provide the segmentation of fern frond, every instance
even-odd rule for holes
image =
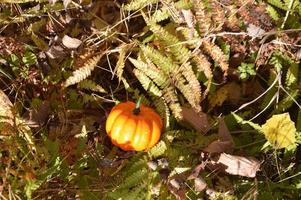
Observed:
[[[269,5],[268,5],[266,9],[268,13],[273,20],[278,21],[280,19],[280,15],[279,14],[275,8]]]
[[[73,72],[73,75],[68,78],[63,85],[65,88],[71,85],[78,83],[83,80],[87,78],[87,77],[91,75],[91,73],[97,65],[97,64],[100,60],[104,54],[104,53],[97,55],[88,60],[84,66],[80,68]]]
[[[107,93],[104,88],[101,87],[101,86],[90,80],[85,80],[81,81],[77,86],[79,89],[85,89],[90,90],[95,92],[106,93]]]
[[[149,91],[152,95],[159,97],[162,96],[162,92],[149,77],[146,76],[141,70],[135,69],[134,68],[134,73],[137,78],[140,82],[144,89]]]
[[[167,87],[163,90],[164,99],[166,100],[166,101],[173,114],[177,120],[181,120],[182,118],[182,110],[180,105],[178,101],[177,95],[175,93],[175,88],[171,86]]]
[[[285,79],[286,77],[285,83],[286,87],[289,87],[297,83],[298,79],[299,67],[297,63],[292,62],[291,64],[290,62],[290,65],[286,74],[286,75]]]
[[[168,130],[170,126],[170,111],[168,107],[167,103],[166,103],[164,98],[155,98],[153,101],[154,106],[156,109],[156,110],[159,114],[159,115],[163,117],[164,125],[165,129],[167,129]]]
[[[198,110],[200,109],[199,105],[201,98],[201,86],[195,75],[194,71],[193,71],[192,67],[189,62],[187,62],[180,67],[179,72],[180,73],[185,77],[186,81],[187,81],[191,91],[193,91],[192,94],[194,95],[194,99],[195,103],[197,106]]]
[[[202,43],[203,50],[209,55],[210,55],[215,62],[219,65],[224,73],[224,76],[227,76],[229,66],[228,63],[226,56],[223,52],[218,46],[214,44],[204,40]]]
[[[280,0],[268,0],[267,2],[272,5],[283,10],[287,10],[289,8],[284,4],[286,3],[284,3]]]
[[[129,59],[135,67],[144,73],[157,84],[160,88],[164,88],[165,84],[166,86],[166,81],[168,78],[166,75],[151,63],[149,65],[146,63],[140,60],[136,60],[136,59],[129,58]]]
[[[157,23],[165,20],[169,18],[170,17],[170,13],[168,9],[165,7],[162,8],[157,10],[156,10],[151,17],[150,20],[151,21],[155,23]]]
[[[92,102],[97,102],[98,100],[102,100],[101,99],[96,97],[96,96],[89,94],[85,93],[81,93],[83,104],[89,103]]]
[[[147,6],[147,5],[154,4],[159,2],[159,0],[134,0],[132,1],[128,4],[124,6],[124,9],[128,11],[132,11],[141,9]]]
[[[119,54],[117,63],[116,64],[115,71],[116,69],[116,74],[120,82],[122,80],[122,76],[125,64],[125,61],[127,49],[126,47],[128,46],[124,46],[122,47],[121,48]]]
[[[128,177],[135,173],[136,172],[142,170],[142,169],[146,169],[147,165],[146,160],[143,159],[139,157],[137,158],[131,159],[131,164],[124,169],[123,177],[124,175],[124,177]]]
[[[181,92],[190,104],[192,107],[198,111],[200,111],[200,107],[199,102],[196,101],[194,91],[192,91],[192,89],[186,81],[183,76],[179,74],[179,75],[174,78],[176,79],[175,84],[176,86]]]
[[[143,168],[144,169],[139,170],[135,172],[129,176],[125,178],[124,182],[119,186],[120,189],[125,188],[129,188],[139,184],[144,180],[146,175],[147,175],[147,170]]]
[[[213,75],[211,67],[211,64],[205,56],[206,55],[203,55],[200,51],[199,53],[193,56],[192,60],[196,65],[197,69],[199,72],[203,72],[207,79],[212,79]]]
[[[148,24],[150,27],[150,28],[154,33],[157,37],[170,51],[175,57],[177,61],[181,64],[186,62],[189,58],[191,53],[190,52],[178,39],[178,38],[171,34],[162,27],[153,22],[152,22],[147,19],[145,19]]]
[[[155,145],[152,149],[151,148],[149,152],[148,150],[148,155],[153,158],[156,158],[164,154],[164,153],[167,149],[166,143],[164,141],[160,141],[159,143]]]
[[[176,8],[181,9],[189,9],[193,7],[193,6],[192,2],[185,0],[180,0],[175,3]]]
[[[195,14],[195,18],[197,22],[197,26],[200,33],[207,33],[211,25],[211,16],[209,15],[205,12],[206,6],[205,6],[203,1],[201,0],[193,0],[194,10]]]
[[[178,66],[174,64],[171,58],[169,57],[164,56],[157,50],[149,46],[145,46],[141,45],[140,47],[144,55],[148,58],[156,65],[166,73],[168,74],[174,70],[176,68],[178,68]]]

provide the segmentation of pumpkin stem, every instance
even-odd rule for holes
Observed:
[[[140,113],[140,108],[142,101],[142,96],[140,96],[136,103],[136,106],[134,110],[133,111],[134,114],[137,115]]]

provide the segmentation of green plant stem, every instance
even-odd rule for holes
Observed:
[[[133,111],[134,114],[137,115],[139,114],[141,110],[140,111],[140,107],[142,102],[142,96],[140,96],[136,103],[136,106],[134,110]]]

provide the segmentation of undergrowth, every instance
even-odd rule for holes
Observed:
[[[300,91],[300,54],[301,2],[294,0],[241,1],[160,0],[93,1],[3,0],[0,5],[0,199],[201,199],[299,199],[301,186],[300,171],[301,114]],[[112,145],[105,131],[105,120],[114,104],[125,101],[137,101],[141,96],[144,104],[155,109],[164,121],[164,126],[159,143],[147,152],[125,152]],[[231,164],[222,163],[220,159],[225,157],[248,166],[235,172],[230,170]]]

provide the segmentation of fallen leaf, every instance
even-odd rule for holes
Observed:
[[[199,177],[195,179],[194,180],[195,191],[200,192],[202,192],[207,186],[207,184],[203,178]]]
[[[0,131],[2,135],[10,135],[13,133],[14,119],[14,115],[12,110],[13,106],[13,105],[5,93],[1,90],[0,91]]]
[[[232,153],[233,151],[234,146],[234,142],[232,137],[223,119],[221,118],[219,121],[219,129],[218,131],[219,139],[214,141],[207,146],[203,151],[211,153],[221,153],[225,152],[228,153]]]
[[[197,165],[187,179],[187,180],[191,180],[197,178],[200,172],[204,170],[206,165],[206,162],[202,162],[201,164]]]
[[[263,35],[266,31],[257,26],[253,25],[254,24],[249,24],[247,28],[247,33],[251,38],[252,36],[252,39],[259,37],[259,38],[263,36]]]
[[[53,45],[46,51],[46,54],[49,58],[53,59],[62,58],[66,56],[67,55],[64,49],[60,46]]]
[[[259,171],[260,166],[260,162],[256,159],[252,157],[248,157],[229,155],[231,154],[222,153],[217,161],[217,163],[225,165],[227,168],[224,170],[228,173],[234,175],[238,175],[252,178],[256,176],[256,172]]]
[[[182,112],[183,120],[187,122],[191,125],[192,125],[195,130],[204,134],[208,132],[210,127],[209,124],[207,116],[207,114],[200,112],[198,113],[191,108],[182,107]]]
[[[69,49],[75,49],[79,47],[82,43],[82,41],[78,39],[70,37],[67,35],[65,35],[62,39],[62,41],[63,45]]]
[[[267,140],[272,144],[274,148],[278,149],[283,148],[287,148],[288,146],[296,143],[296,137],[295,139],[296,131],[295,125],[294,123],[290,118],[289,114],[288,113],[284,113],[282,114],[274,115],[268,120],[266,122],[262,127],[262,130]]]
[[[40,104],[40,105],[35,108],[33,108],[29,109],[29,111],[25,113],[23,117],[26,122],[28,126],[33,127],[37,127],[41,126],[47,122],[50,110],[50,105],[49,101],[45,101]]]
[[[233,143],[234,146],[234,142],[232,137],[225,122],[223,118],[220,118],[219,121],[219,128],[218,132],[219,138],[221,141],[227,141]]]
[[[203,151],[205,152],[212,153],[224,153],[222,152],[231,153],[233,150],[233,143],[232,143],[228,141],[223,141],[217,140],[210,143],[206,148],[205,147]]]
[[[6,95],[1,89],[0,91],[0,116],[3,117],[13,118],[13,114],[12,109],[13,105],[9,99]]]

